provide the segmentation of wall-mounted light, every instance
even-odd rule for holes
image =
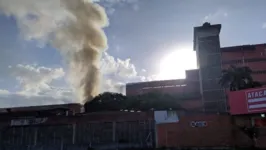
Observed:
[[[261,114],[261,117],[264,118],[265,116],[265,114]]]

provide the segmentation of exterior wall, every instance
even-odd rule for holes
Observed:
[[[180,105],[184,108],[188,110],[197,111],[201,111],[203,106],[202,105],[202,100],[200,99],[187,99],[189,100],[184,100],[182,101],[181,99]]]
[[[158,147],[164,147],[162,146],[171,147],[229,147],[233,145],[232,132],[232,127],[229,116],[217,115],[190,115],[192,116],[186,115],[188,116],[180,116],[180,119],[178,123],[174,123],[162,124],[157,125],[157,131]],[[193,127],[190,125],[192,121],[207,121],[207,127]]]
[[[258,81],[265,85],[266,83],[266,44],[258,44],[256,45],[248,45],[240,46],[228,47],[222,48],[222,52],[223,68],[225,69],[229,67],[230,65],[241,66],[245,66],[250,67],[253,72],[252,77],[253,75],[254,80]]]
[[[126,85],[126,95],[129,96],[142,94],[151,92],[172,93],[176,94],[177,93],[183,93],[184,91],[185,84],[185,80],[167,80],[163,81],[153,81],[149,82],[131,83]]]
[[[199,94],[199,83],[198,81],[184,82],[175,83],[175,81],[174,81],[171,83],[169,83],[169,81],[157,81],[153,82],[149,82],[139,83],[128,85],[126,87],[126,95],[130,96],[134,95],[145,94],[143,93],[156,92],[165,93],[173,95],[182,95],[194,93],[195,94]]]
[[[231,118],[235,121],[232,121],[233,128],[232,132],[232,136],[233,140],[235,146],[240,147],[250,147],[252,145],[252,141],[244,132],[239,129],[239,127],[251,127],[252,125],[251,119],[250,116],[235,116]]]
[[[173,95],[171,96],[176,96],[177,98],[180,102],[180,104],[183,108],[188,109],[198,110],[202,109],[202,104],[199,86],[199,81],[176,80],[175,80],[165,80],[167,81],[162,81],[144,82],[140,83],[128,84],[126,87],[126,93],[128,96],[132,96],[147,93],[154,92],[159,93]],[[195,76],[192,73],[191,77]],[[181,97],[185,99],[178,99],[178,98],[182,98]]]
[[[177,112],[177,123],[172,123],[156,124],[155,118],[153,112],[107,112],[103,113],[92,113],[79,116],[59,116],[49,117],[46,121],[41,123],[22,126],[10,126],[10,122],[12,118],[0,118],[0,127],[1,134],[0,149],[17,150],[17,149],[24,150],[46,149],[49,150],[68,149],[83,150],[87,149],[89,146],[104,149],[115,149],[118,147],[154,147],[156,142],[158,147],[166,146],[169,147],[230,147],[235,146],[246,147],[251,145],[251,140],[233,124],[229,115],[223,115],[196,113],[184,112]],[[235,124],[239,126],[251,126],[250,118],[241,117],[236,119]],[[207,126],[203,127],[191,127],[191,121],[206,121]],[[258,145],[263,147],[265,137],[261,136],[258,141]]]
[[[51,112],[55,111],[55,112],[59,110],[68,110],[74,113],[80,113],[81,109],[83,106],[81,104],[77,103],[71,103],[69,104],[61,104],[51,105],[35,106],[20,107],[6,108],[0,108],[0,116],[2,112],[3,113],[7,113],[8,111],[14,113],[26,113],[31,112],[35,113],[39,111],[47,111]]]
[[[206,23],[202,25],[204,26],[194,27],[194,50],[196,50],[199,69],[200,86],[202,98],[203,103],[205,111],[220,112],[227,112],[227,107],[224,89],[219,85],[218,81],[221,74],[222,69],[221,58],[220,39],[219,37],[221,26],[220,24],[214,25],[206,24]]]
[[[144,82],[134,83],[130,83],[126,85],[126,95],[130,96],[133,95],[137,95],[145,93],[153,92],[157,92],[170,94],[174,95],[185,94],[192,94],[190,93],[198,94],[200,93],[199,86],[199,80],[198,69],[194,69],[196,70],[187,70],[186,73],[186,79],[167,80],[159,81]]]
[[[21,149],[19,150],[40,149],[45,149],[50,150],[55,149],[57,150],[66,147],[72,147],[77,150],[86,149],[89,147],[99,147],[104,149],[112,147],[116,149],[118,145],[132,147],[153,147],[155,143],[154,139],[154,121],[152,112],[137,112],[133,113],[121,112],[107,112],[105,113],[95,113],[79,116],[56,116],[47,118],[46,121],[38,124],[10,126],[11,118],[2,120],[0,120],[0,125],[2,125],[1,132],[1,137],[0,146],[5,147],[5,149],[13,150]]]
[[[250,89],[238,91],[228,92],[229,103],[230,109],[230,113],[233,115],[240,115],[251,114],[262,113],[266,112],[266,88],[256,88],[254,89]]]

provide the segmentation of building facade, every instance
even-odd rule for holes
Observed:
[[[222,66],[223,68],[227,68],[231,65],[240,66],[245,66],[250,67],[253,72],[252,75],[254,79],[254,80],[258,81],[264,85],[266,84],[266,44],[257,44],[255,45],[247,45],[239,46],[227,47],[221,48],[222,52]]]
[[[206,23],[201,26],[194,28],[194,49],[197,55],[198,69],[194,70],[186,70],[186,79],[179,80],[163,81],[142,82],[138,83],[130,83],[126,85],[126,95],[136,95],[141,94],[147,92],[158,92],[171,94],[175,95],[182,94],[186,94],[191,95],[195,93],[199,95],[197,99],[201,101],[201,106],[203,111],[218,112],[228,112],[228,103],[226,94],[223,88],[219,85],[218,81],[221,75],[222,69],[225,69],[232,65],[237,66],[246,66],[251,68],[252,72],[252,76],[254,80],[258,81],[264,85],[266,85],[266,44],[244,45],[240,46],[224,47],[220,47],[220,31],[222,30],[222,26],[219,24],[213,25]],[[176,83],[174,87],[170,88],[167,86],[171,84]],[[195,105],[198,105],[198,101],[194,101]],[[166,86],[160,86],[162,85],[168,85]]]
[[[260,115],[266,111],[266,88],[255,89],[225,93],[224,89],[218,84],[222,69],[227,69],[230,65],[241,66],[248,66],[253,70],[252,75],[254,79],[266,85],[266,44],[249,45],[226,47],[220,47],[220,40],[219,36],[222,25],[215,25],[205,24],[202,26],[194,28],[194,49],[197,53],[198,69],[186,71],[186,79],[132,83],[126,84],[126,94],[131,96],[154,92],[176,96],[178,101],[182,98],[181,105],[187,110],[169,111],[125,112],[109,112],[83,113],[82,105],[76,104],[56,105],[0,109],[0,150],[33,150],[37,149],[56,150],[85,150],[89,147],[100,149],[122,149],[128,147],[143,148],[147,149],[157,147],[200,148],[215,147],[219,148],[242,147],[250,147],[253,143],[252,139],[250,138],[239,129],[246,127],[258,126],[260,134],[256,142],[256,147],[266,148],[266,119]],[[237,115],[232,123],[232,115]],[[198,110],[196,111],[186,111],[188,110]]]
[[[113,149],[136,148],[151,149],[155,147],[171,147],[194,148],[207,148],[211,147],[222,148],[229,148],[236,145],[245,146],[249,146],[251,142],[246,136],[239,131],[234,132],[238,138],[238,142],[232,132],[233,127],[230,118],[229,114],[222,114],[190,113],[179,111],[158,111],[136,112],[108,112],[84,113],[72,115],[65,114],[55,115],[43,114],[39,116],[34,116],[35,112],[34,110],[27,111],[28,115],[22,114],[17,109],[16,114],[11,112],[1,113],[0,122],[0,150],[35,150],[39,149],[52,150],[87,150],[89,147],[102,150]],[[60,106],[53,110],[61,111]]]
[[[154,118],[152,112],[137,112],[133,113],[127,112],[109,112],[101,113],[103,112],[84,114],[86,113],[72,115],[64,114],[53,114],[55,115],[44,114],[39,116],[35,116],[35,111],[27,111],[28,115],[21,114],[18,110],[17,113],[13,112],[1,113],[0,122],[0,150],[35,150],[39,149],[52,150],[86,150],[90,147],[100,149],[114,149],[126,147],[133,147],[144,148],[155,147],[155,135]],[[60,108],[54,109],[62,112]]]
[[[222,72],[221,55],[222,55],[220,45],[220,40],[219,36],[221,28],[221,24],[215,25],[211,25],[208,23],[204,23],[203,26],[197,27],[194,28],[194,49],[196,52],[199,71],[200,86],[202,98],[203,110],[208,111],[227,112],[227,107],[224,89],[220,86],[218,82]]]

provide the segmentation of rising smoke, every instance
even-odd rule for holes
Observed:
[[[100,77],[99,65],[102,52],[107,48],[107,39],[102,29],[108,25],[108,20],[104,9],[90,0],[0,0],[0,12],[8,16],[15,18],[22,34],[29,40],[36,40],[42,43],[48,43],[52,45],[57,49],[58,49],[65,59],[69,68],[68,78],[80,102],[84,102],[85,100],[89,100],[99,93]]]

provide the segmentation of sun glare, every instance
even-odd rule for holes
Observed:
[[[185,70],[196,69],[197,67],[196,54],[193,50],[187,49],[182,49],[178,50],[178,49],[168,54],[165,56],[164,56],[160,62],[158,79],[160,80],[175,79],[181,79],[186,77],[185,72]]]

